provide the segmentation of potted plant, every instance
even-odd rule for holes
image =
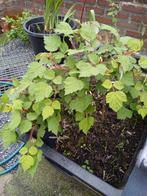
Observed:
[[[76,28],[76,24],[73,20],[69,19],[74,13],[73,9],[74,7],[73,5],[68,11],[64,17],[63,16],[59,16],[59,10],[63,2],[63,0],[46,0],[45,2],[45,6],[44,17],[42,16],[35,17],[29,20],[24,23],[24,28],[25,30],[28,34],[34,50],[35,54],[37,54],[41,52],[45,52],[46,50],[44,46],[44,39],[43,41],[44,36],[50,34],[55,34],[54,29],[57,23],[62,20],[65,21],[67,20],[74,30]]]
[[[146,76],[141,70],[147,68],[147,57],[140,57],[138,62],[133,55],[140,50],[143,44],[140,40],[128,37],[120,37],[117,30],[111,26],[100,24],[92,17],[91,21],[83,23],[79,29],[73,30],[68,23],[64,24],[60,21],[55,30],[56,34],[56,38],[51,36],[50,42],[46,44],[48,52],[42,54],[39,59],[29,65],[28,70],[23,79],[19,82],[15,82],[15,87],[1,98],[1,110],[6,111],[11,111],[12,114],[10,122],[4,126],[1,132],[5,146],[17,140],[20,135],[29,133],[29,140],[20,152],[22,155],[20,162],[24,170],[28,170],[33,173],[36,169],[42,153],[38,148],[44,144],[43,136],[47,130],[53,133],[46,142],[53,144],[51,149],[45,145],[42,149],[48,158],[69,173],[71,173],[89,185],[105,195],[120,195],[123,184],[123,178],[129,175],[128,170],[132,169],[138,152],[138,148],[143,144],[145,137],[142,139],[144,128],[144,119],[147,114],[147,87]],[[74,41],[72,50],[61,38],[60,34]],[[62,67],[57,63],[64,57],[65,61]],[[44,58],[47,58],[50,62],[50,66],[46,66]],[[32,136],[36,134],[36,139]]]

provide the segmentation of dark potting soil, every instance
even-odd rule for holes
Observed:
[[[130,171],[130,165],[134,157],[135,162],[134,152],[135,153],[139,145],[143,132],[144,128],[144,124],[142,120],[138,117],[134,116],[131,120],[127,120],[123,121],[117,120],[116,115],[112,112],[107,112],[107,116],[103,122],[101,115],[98,111],[95,115],[96,117],[96,121],[94,127],[89,131],[87,135],[83,134],[78,128],[71,116],[65,116],[63,123],[64,130],[57,140],[56,147],[57,151],[58,151],[84,168],[95,175],[101,178],[105,181],[116,187],[122,187],[127,176],[128,168]]]

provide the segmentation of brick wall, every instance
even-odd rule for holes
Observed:
[[[24,1],[22,0],[0,0],[0,18],[6,15],[11,15],[9,16],[13,15],[11,16],[15,15],[23,9],[24,5]]]

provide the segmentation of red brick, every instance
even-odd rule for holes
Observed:
[[[121,26],[119,27],[130,30],[138,30],[139,26],[138,24],[133,22],[129,23],[124,21],[125,22],[121,21],[120,23],[120,20],[117,24],[117,26]]]
[[[103,6],[109,7],[110,2],[109,4],[108,0],[99,0],[98,3],[98,5]]]
[[[120,13],[119,11],[118,18],[123,19],[128,19],[129,15],[127,12],[123,11],[121,11]]]
[[[111,18],[106,17],[102,16],[96,16],[97,21],[100,23],[102,23],[110,25],[112,24],[112,22]]]
[[[147,14],[143,16],[141,15],[133,15],[132,17],[132,21],[140,23],[142,22],[146,24],[147,24]]]
[[[86,11],[88,11],[92,9],[95,11],[95,14],[103,15],[104,13],[104,9],[99,7],[86,6]]]
[[[143,7],[144,6],[134,5],[136,4],[132,5],[124,4],[122,7],[123,10],[134,13],[139,14],[146,14],[147,12],[147,8]]]
[[[139,39],[143,37],[142,36],[140,32],[131,31],[127,31],[126,34],[127,35],[132,37],[139,38]]]

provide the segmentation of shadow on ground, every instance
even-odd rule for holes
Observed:
[[[14,175],[12,179],[9,183],[5,188],[4,195],[7,196],[58,196],[94,196],[99,195],[92,192],[87,188],[70,177],[62,173],[54,167],[45,159],[41,162],[36,174],[33,178],[28,174],[23,172],[21,169]]]

